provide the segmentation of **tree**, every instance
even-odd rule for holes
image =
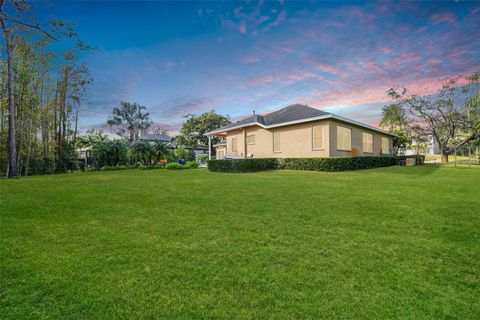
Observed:
[[[224,126],[230,123],[228,116],[221,115],[212,110],[212,111],[204,113],[198,116],[191,114],[184,117],[188,119],[183,124],[179,134],[176,138],[178,143],[192,149],[193,150],[197,145],[208,146],[208,138],[206,133]],[[217,137],[213,137],[212,142],[217,144],[221,139]]]
[[[9,159],[7,172],[7,177],[14,177],[18,175],[18,155],[16,133],[16,111],[15,74],[16,72],[14,68],[15,60],[14,52],[18,43],[17,39],[23,34],[35,34],[44,40],[57,40],[62,37],[76,38],[78,48],[87,48],[80,40],[70,25],[58,19],[52,19],[42,24],[37,22],[31,13],[29,4],[24,0],[0,0],[0,26],[5,42],[5,51],[7,58],[7,75],[8,107],[8,146]]]
[[[154,159],[153,166],[161,160],[165,160],[170,157],[171,152],[167,144],[161,141],[155,141],[152,146],[152,152]]]
[[[102,129],[89,129],[86,131],[86,135],[78,136],[76,142],[76,146],[81,147],[87,147],[92,146],[96,143],[99,142],[103,142],[108,140],[108,135],[104,134]]]
[[[116,127],[117,131],[117,134],[130,141],[130,142],[138,140],[143,133],[149,128],[152,122],[150,118],[150,114],[148,112],[144,112],[146,107],[138,104],[122,101],[119,107],[113,108],[111,115],[107,122],[108,126]]]
[[[152,145],[149,141],[143,140],[137,140],[131,144],[131,154],[135,161],[140,161],[143,165],[148,166],[150,166],[152,162],[152,159],[154,156]]]
[[[442,157],[442,163],[448,163],[448,155],[464,145],[479,138],[480,136],[479,119],[479,105],[478,72],[466,78],[459,77],[448,80],[436,94],[428,94],[420,95],[411,93],[406,89],[391,88],[388,93],[405,111],[408,127],[413,133],[415,140],[420,141],[427,136],[432,136],[437,141]],[[466,84],[462,84],[459,80],[467,80]]]
[[[380,126],[384,128],[389,130],[397,136],[393,138],[393,154],[397,154],[401,150],[406,148],[411,145],[412,141],[411,131],[408,126],[408,122],[406,114],[404,108],[399,104],[394,103],[383,107],[382,112],[382,118],[380,122]]]
[[[189,154],[188,150],[187,150],[183,148],[178,148],[174,150],[174,154],[176,159],[178,160],[183,159],[189,159]]]
[[[103,141],[99,140],[94,143],[92,149],[92,154],[99,166],[107,165],[112,166],[116,166],[123,163],[126,163],[129,150],[129,146],[126,141],[122,140]]]

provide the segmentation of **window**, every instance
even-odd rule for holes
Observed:
[[[281,152],[281,137],[280,132],[276,131],[274,131],[273,134],[273,151],[276,152]]]
[[[363,148],[363,152],[366,153],[373,153],[373,134],[366,133],[362,133]]]
[[[351,130],[352,129],[339,126],[337,126],[337,149],[350,151],[351,149]]]
[[[236,153],[237,151],[237,139],[236,137],[231,139],[231,143],[232,153]]]
[[[254,145],[255,143],[255,135],[248,135],[247,138],[247,144],[250,145]]]
[[[324,149],[325,126],[323,125],[314,125],[312,128],[312,149],[315,150],[320,150]]]
[[[390,153],[389,148],[390,150],[389,143],[389,139],[384,137],[382,137],[382,154],[388,154]]]

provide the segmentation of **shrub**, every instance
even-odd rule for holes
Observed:
[[[344,171],[364,169],[379,167],[391,166],[396,164],[396,157],[390,156],[364,156],[362,157],[348,157],[326,158],[293,158],[279,159],[279,163],[278,167],[281,169],[294,170],[325,171]]]
[[[140,170],[148,170],[163,169],[163,167],[161,166],[149,166],[139,165],[138,168]]]
[[[170,170],[177,170],[186,169],[187,167],[176,162],[170,162],[165,165],[165,169]]]
[[[398,158],[391,156],[367,156],[365,157],[349,157],[327,158],[293,158],[277,159],[273,158],[253,159],[210,160],[208,163],[208,170],[216,172],[248,172],[277,169],[298,170],[321,171],[343,171],[365,169],[395,165]]]
[[[202,161],[205,162],[208,160],[208,155],[206,154],[201,154],[197,156],[197,159]]]
[[[198,161],[188,161],[185,165],[186,167],[190,169],[194,169],[198,168],[199,164]]]
[[[276,169],[278,166],[278,160],[274,158],[260,158],[256,159],[236,159],[214,160],[208,160],[208,170],[216,172],[250,172],[268,170]]]

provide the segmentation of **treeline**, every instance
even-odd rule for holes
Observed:
[[[72,28],[58,20],[43,25],[33,22],[27,7],[18,7],[15,1],[6,4],[2,1],[1,13],[3,50],[0,65],[0,173],[4,175],[15,172],[17,176],[63,172],[76,162],[75,146],[79,109],[85,88],[91,80],[88,69],[77,61],[77,46],[59,52],[49,51],[49,45],[62,37],[76,37]],[[10,127],[15,129],[9,133]],[[6,11],[8,4],[10,11]]]

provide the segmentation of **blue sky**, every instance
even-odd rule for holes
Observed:
[[[319,2],[315,1],[177,2],[54,1],[36,3],[35,9],[43,17],[57,17],[74,23],[82,39],[98,50],[82,53],[81,61],[89,67],[93,80],[81,109],[81,128],[103,125],[111,111],[122,99],[146,105],[157,125],[175,130],[182,121],[184,115],[212,110],[236,118],[253,112],[268,112],[293,103],[302,103],[376,125],[383,105],[389,101],[384,92],[393,85],[405,86],[417,91],[437,89],[440,85],[439,79],[469,73],[480,68],[480,2]]]

